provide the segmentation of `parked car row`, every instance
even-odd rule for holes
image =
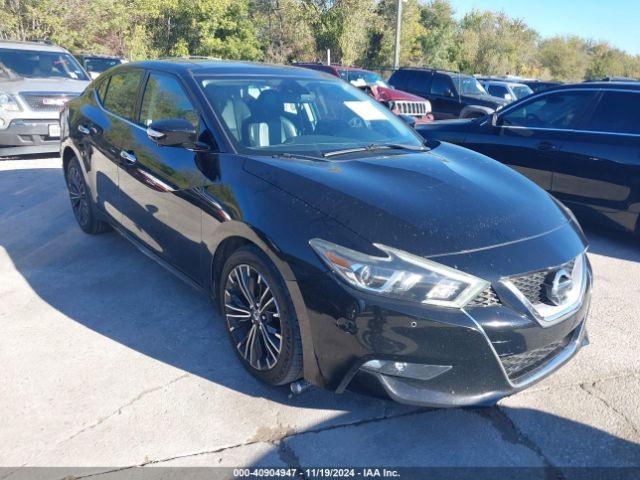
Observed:
[[[375,99],[387,107],[395,114],[413,117],[416,125],[430,122],[434,120],[431,103],[422,97],[394,88],[383,80],[381,76],[373,72],[359,68],[313,63],[297,63],[296,66],[326,72],[352,84],[364,90]]]
[[[490,405],[505,396],[533,385],[570,360],[587,343],[586,328],[592,281],[586,239],[569,211],[544,191],[513,170],[472,151],[443,142],[425,140],[379,102],[337,78],[309,69],[251,63],[185,59],[128,63],[106,71],[64,107],[61,117],[62,131],[61,154],[72,210],[81,229],[92,235],[115,229],[156,261],[213,298],[239,361],[255,377],[274,386],[292,382],[298,391],[309,383],[338,392],[348,389],[383,395],[404,403],[435,406]]]

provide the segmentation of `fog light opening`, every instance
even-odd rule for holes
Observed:
[[[453,366],[443,365],[434,365],[382,360],[374,359],[363,364],[361,369],[385,375],[426,381],[432,379],[450,370]]]

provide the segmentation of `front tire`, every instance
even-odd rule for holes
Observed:
[[[221,309],[232,346],[244,366],[253,376],[271,385],[282,385],[297,380],[302,375],[302,347],[298,323],[289,293],[281,276],[267,256],[252,245],[237,250],[227,260],[221,272],[218,295]]]
[[[90,191],[86,182],[78,160],[75,156],[69,162],[65,173],[65,177],[70,198],[72,209],[77,222],[80,227],[85,233],[92,234],[100,234],[111,230],[111,226],[106,222],[99,220],[92,200]]]

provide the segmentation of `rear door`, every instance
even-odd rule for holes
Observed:
[[[94,168],[91,173],[95,187],[97,205],[113,219],[121,224],[122,219],[122,210],[121,199],[118,186],[120,158],[120,146],[132,137],[133,121],[136,102],[143,74],[142,69],[129,69],[116,72],[100,84],[97,94],[101,105],[100,111],[88,116],[92,121],[83,123],[76,128],[83,130],[92,141],[91,157]]]
[[[636,229],[640,206],[640,113],[640,92],[636,91],[611,89],[599,93],[594,107],[589,114],[576,128],[575,132],[565,140],[563,149],[565,153],[562,159],[555,164],[552,190],[555,196],[572,207],[582,209],[586,207],[606,218],[631,231]]]
[[[120,171],[119,184],[122,198],[123,226],[130,234],[148,246],[152,251],[196,281],[200,281],[201,212],[193,189],[206,184],[206,178],[198,166],[202,155],[181,147],[159,146],[146,135],[146,127],[154,121],[167,118],[183,118],[191,121],[198,129],[203,125],[199,114],[179,78],[171,74],[152,71],[146,77],[142,91],[138,115],[130,131],[131,135],[119,145],[122,158]]]
[[[557,164],[566,161],[567,152],[563,150],[565,141],[572,136],[575,123],[583,118],[584,113],[588,110],[595,96],[593,92],[578,90],[573,91],[558,91],[541,95],[507,108],[499,115],[495,126],[490,126],[489,119],[480,133],[471,134],[466,138],[467,146],[512,167],[546,190],[551,192],[553,175]]]

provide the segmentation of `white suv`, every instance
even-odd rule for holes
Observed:
[[[511,81],[489,80],[480,80],[480,81],[487,92],[491,95],[502,98],[511,102],[532,94],[533,90],[528,86],[524,84]]]
[[[0,40],[0,157],[9,156],[58,152],[60,132],[59,117],[61,108],[67,101],[81,93],[89,83],[89,76],[71,54],[63,48],[45,43],[4,41]]]

